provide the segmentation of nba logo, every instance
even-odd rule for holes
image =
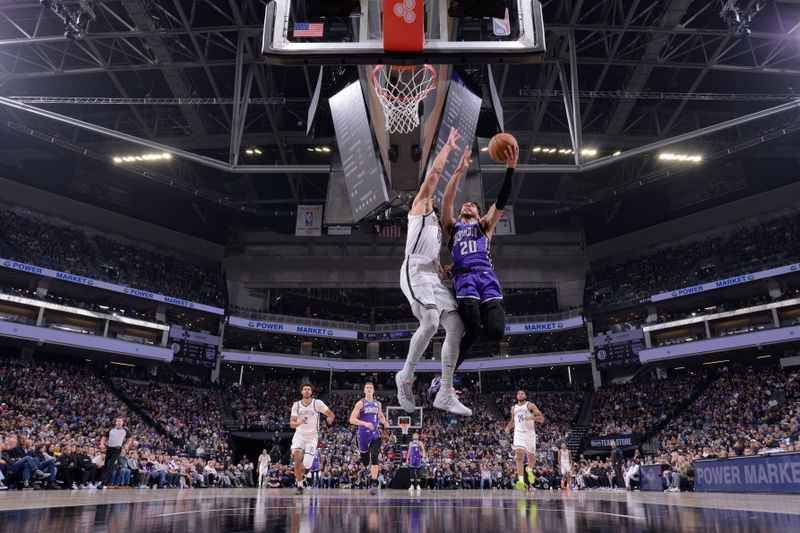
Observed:
[[[509,36],[511,32],[509,11],[506,7],[505,14],[505,19],[493,18],[493,31],[494,35],[500,37]]]
[[[314,224],[314,215],[313,211],[308,210],[310,211],[306,211],[304,222],[305,227],[312,227]]]

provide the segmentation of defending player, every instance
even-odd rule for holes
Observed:
[[[408,491],[413,491],[416,487],[416,491],[421,491],[421,476],[422,460],[427,457],[426,450],[423,442],[419,441],[419,435],[416,431],[413,435],[413,439],[408,448],[408,457],[411,474],[410,478],[411,484]]]
[[[454,204],[461,176],[471,164],[469,148],[465,150],[464,158],[445,189],[442,208],[442,225],[445,239],[451,252],[453,261],[450,272],[453,278],[461,317],[465,327],[465,333],[461,341],[456,369],[460,366],[469,351],[481,335],[489,342],[500,341],[505,331],[505,313],[502,301],[502,289],[494,271],[491,256],[491,241],[494,229],[501,219],[511,191],[512,181],[519,155],[518,146],[514,145],[506,150],[506,175],[496,201],[485,215],[481,216],[480,205],[469,200],[460,207],[458,219],[454,218]]]
[[[333,412],[320,400],[312,398],[313,388],[312,384],[302,384],[301,389],[302,399],[293,404],[291,410],[290,427],[296,430],[292,440],[291,449],[295,464],[296,494],[303,494],[304,469],[310,469],[318,450],[319,430],[319,413],[326,415],[328,424],[332,424],[335,417]]]
[[[545,420],[542,414],[534,403],[528,402],[526,392],[520,389],[517,393],[517,403],[511,407],[511,419],[505,428],[506,433],[510,433],[511,429],[514,428],[513,446],[518,480],[515,485],[517,489],[525,491],[524,475],[527,474],[529,485],[533,485],[535,481],[533,470],[535,463],[536,440],[535,423],[541,423]],[[523,463],[527,454],[528,467],[526,469]]]
[[[455,414],[471,416],[473,412],[459,401],[452,389],[452,381],[458,358],[458,352],[464,328],[455,299],[439,278],[441,268],[439,260],[442,241],[442,233],[434,207],[432,198],[450,152],[459,150],[457,143],[459,135],[455,128],[451,128],[447,142],[435,159],[431,169],[422,184],[409,212],[405,258],[401,270],[401,288],[411,304],[412,312],[420,323],[410,342],[408,355],[403,368],[396,376],[399,405],[408,412],[413,412],[415,401],[412,387],[416,368],[421,357],[441,323],[446,333],[441,353],[442,363],[441,387],[434,400],[433,406]]]
[[[370,381],[364,384],[364,398],[357,402],[350,416],[349,423],[358,427],[358,435],[357,440],[363,466],[370,468],[370,487],[369,491],[371,495],[376,495],[378,491],[378,477],[380,469],[379,457],[381,448],[381,438],[378,429],[379,422],[386,428],[390,426],[383,413],[381,403],[374,398],[374,386]]]

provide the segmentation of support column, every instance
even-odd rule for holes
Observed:
[[[645,345],[647,349],[648,349],[652,348],[652,344],[651,333],[650,331],[645,331],[644,333]]]
[[[38,311],[36,322],[35,326],[40,327],[42,327],[44,319],[43,318],[44,312],[44,308],[40,307]]]
[[[774,324],[776,328],[780,328],[781,326],[777,308],[773,308],[772,310],[772,314],[774,322]]]
[[[104,330],[102,336],[104,337],[108,337],[110,321],[107,318],[104,322]]]
[[[706,337],[707,339],[711,339],[711,333],[710,326],[708,320],[704,321],[704,322]]]
[[[593,342],[594,334],[593,322],[590,319],[586,324],[589,347],[591,355],[590,359],[593,385],[595,392],[602,384],[602,378],[601,374],[597,368],[596,363],[595,347]]]

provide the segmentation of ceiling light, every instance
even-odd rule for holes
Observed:
[[[487,152],[488,151],[488,147],[483,147],[485,148],[481,148],[482,153],[483,152]]]
[[[307,147],[307,151],[310,152],[314,152],[314,148],[309,147],[308,149]]]
[[[542,148],[537,146],[532,149],[532,151],[537,153],[542,151]]]
[[[253,150],[257,155],[261,155],[262,153],[262,151],[260,149],[256,148]]]
[[[115,164],[135,162],[139,161],[144,162],[168,160],[172,158],[172,155],[167,153],[144,153],[146,154],[133,155],[117,156],[113,157],[113,161]]]
[[[611,155],[615,157],[621,154],[621,151],[618,150],[616,151]]]
[[[327,147],[322,147],[322,151],[326,153],[330,153],[331,152],[331,148]]]
[[[596,156],[597,154],[597,150],[595,149],[585,148],[581,150],[581,155],[586,156]]]
[[[696,154],[663,153],[659,154],[659,160],[666,161],[676,161],[683,162],[700,163],[703,159],[702,155]]]
[[[251,149],[247,149],[246,151],[245,149],[245,153],[248,155],[253,155],[254,153],[255,152]]]
[[[314,150],[315,152],[319,152],[319,153],[323,152],[322,148],[318,147],[315,147]]]

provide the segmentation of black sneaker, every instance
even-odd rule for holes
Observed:
[[[302,495],[304,492],[302,485],[297,485],[295,494],[300,495]]]
[[[40,470],[36,470],[33,474],[35,477],[41,480],[46,479],[50,477],[50,473],[46,473]]]
[[[30,482],[31,481],[23,481],[22,488],[24,490],[29,490],[33,488]]]
[[[48,482],[45,487],[46,490],[60,490],[61,488],[58,483],[54,482]]]

